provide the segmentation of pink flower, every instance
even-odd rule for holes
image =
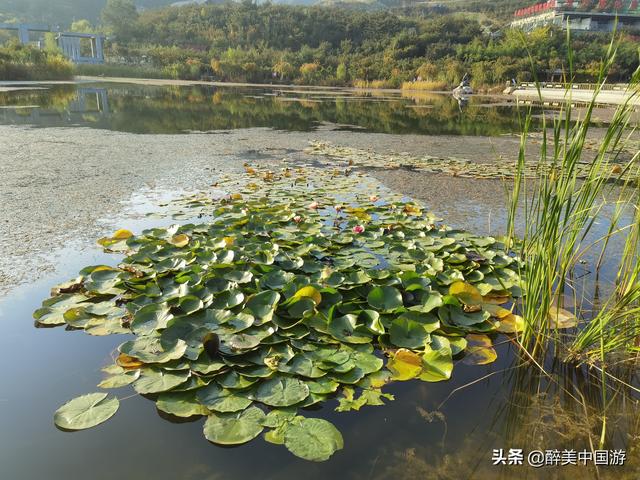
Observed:
[[[379,197],[375,195],[373,195],[369,197],[369,199],[371,202],[375,202],[379,200]]]
[[[365,231],[365,227],[361,225],[356,225],[358,226],[354,226],[352,230],[354,234],[360,234],[364,232]]]
[[[308,207],[309,209],[314,210],[318,209],[319,205],[319,203],[315,201],[308,205]]]
[[[293,217],[293,221],[296,223],[301,223],[303,219],[301,216],[297,215]]]

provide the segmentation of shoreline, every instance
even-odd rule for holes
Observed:
[[[356,92],[411,94],[429,94],[450,95],[450,91],[393,88],[370,88],[311,85],[247,83],[192,80],[158,79],[121,77],[77,76],[73,80],[65,81],[0,81],[0,92],[8,92],[24,90],[29,90],[48,85],[76,85],[100,83],[110,83],[149,86],[206,86],[228,88],[256,88],[294,90]],[[589,103],[593,97],[593,89],[575,89],[568,91],[562,88],[541,88],[539,92],[535,87],[526,87],[515,90],[509,94],[503,93],[488,93],[480,92],[473,95],[477,97],[496,98],[507,100],[526,101],[547,103],[554,102],[565,102]],[[640,106],[640,96],[627,91],[615,90],[601,90],[596,99],[596,104],[615,106],[621,105],[628,101],[630,105]]]

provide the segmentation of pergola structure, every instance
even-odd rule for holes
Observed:
[[[60,32],[52,29],[48,25],[30,24],[0,24],[0,30],[6,30],[17,31],[20,43],[25,44],[30,43],[30,36],[31,32],[44,33],[52,32],[56,34],[56,40],[64,56],[68,58],[76,64],[99,64],[104,63],[104,37],[99,34],[68,32]],[[85,56],[81,43],[83,39],[88,39],[90,47],[90,54]]]

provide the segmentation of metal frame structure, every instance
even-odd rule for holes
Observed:
[[[32,24],[0,24],[0,30],[6,30],[17,31],[20,43],[25,44],[30,43],[30,32],[49,33],[56,33],[56,40],[62,51],[63,55],[76,64],[100,64],[104,63],[104,36],[99,34],[68,32],[61,32],[52,29],[48,25]],[[90,43],[91,55],[87,56],[83,55],[81,45],[82,39],[88,39]]]

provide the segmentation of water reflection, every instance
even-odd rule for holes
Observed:
[[[204,132],[243,128],[262,127],[293,131],[311,131],[328,124],[341,129],[383,133],[442,135],[475,135],[492,136],[517,132],[519,127],[518,112],[513,103],[504,103],[493,98],[476,96],[458,99],[449,95],[415,92],[389,93],[336,90],[278,90],[263,88],[224,88],[204,86],[184,87],[156,87],[133,85],[101,84],[81,86],[52,86],[46,90],[26,90],[0,93],[0,124],[18,124],[44,127],[59,126],[79,126],[144,134]]]

